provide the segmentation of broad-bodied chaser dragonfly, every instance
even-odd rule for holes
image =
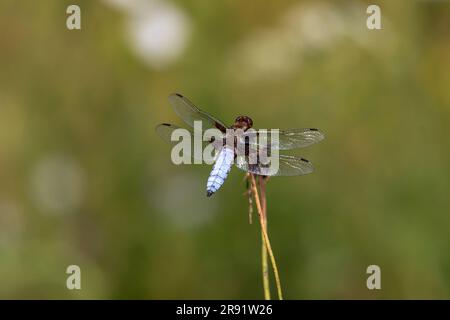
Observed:
[[[249,161],[249,155],[262,149],[281,150],[287,150],[306,147],[316,143],[324,139],[324,135],[319,130],[314,128],[282,130],[277,130],[277,141],[268,138],[257,140],[246,138],[247,133],[251,132],[258,137],[267,137],[267,131],[251,129],[253,125],[252,119],[247,116],[238,116],[233,125],[228,127],[221,121],[198,108],[181,94],[175,93],[169,96],[169,101],[177,114],[190,127],[194,128],[194,121],[201,121],[202,130],[213,128],[218,129],[223,139],[210,139],[206,144],[213,143],[216,154],[215,162],[207,182],[207,197],[211,196],[222,186],[234,162],[239,169],[249,173],[265,176],[289,176],[304,175],[313,172],[313,167],[309,161],[301,157],[289,155],[277,154],[278,166],[276,171],[270,170],[268,166],[257,158],[256,162]],[[174,144],[173,135],[174,131],[181,128],[174,125],[163,123],[156,127],[157,134],[163,139],[170,143]],[[232,144],[226,143],[228,135],[237,131],[241,132],[237,137],[244,144],[245,150],[242,154],[236,150],[236,137]],[[194,137],[194,131],[189,131],[191,136]]]

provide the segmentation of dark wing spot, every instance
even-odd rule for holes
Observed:
[[[303,161],[309,163],[310,161],[306,159],[302,158],[300,159]]]
[[[175,95],[181,98],[183,98],[183,96],[181,94],[177,93],[175,93]]]
[[[308,130],[313,131],[320,131],[316,128],[311,128]]]
[[[172,126],[170,124],[166,123],[162,123],[161,125],[168,126]]]

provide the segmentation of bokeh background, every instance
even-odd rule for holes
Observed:
[[[293,152],[311,160],[317,169],[311,176],[271,179],[268,185],[269,233],[278,262],[285,295],[289,299],[361,298],[370,299],[450,298],[450,3],[446,1],[292,1],[105,0],[101,1],[25,1],[1,0],[0,9],[0,298],[243,299],[263,299],[258,224],[249,225],[243,173],[234,168],[221,191],[209,199],[204,195],[209,165],[175,166],[170,162],[170,148],[153,131],[158,122],[182,124],[166,100],[169,93],[179,92],[228,124],[241,113],[252,117],[257,128],[319,127],[327,136],[319,145]],[[373,263],[382,267],[382,290],[369,291],[366,287],[366,268]],[[366,7],[373,3],[381,6],[382,30],[366,29]],[[80,265],[82,290],[66,290],[66,267],[72,264]],[[81,30],[66,29],[66,6],[77,3],[81,8]]]

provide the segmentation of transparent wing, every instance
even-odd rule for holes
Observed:
[[[191,102],[186,98],[180,94],[174,93],[168,96],[169,101],[173,107],[178,116],[182,118],[185,123],[194,128],[194,121],[202,121],[203,129],[212,128],[216,128],[225,133],[227,127],[221,121],[217,119],[205,112],[199,109]]]
[[[295,156],[287,155],[279,155],[279,165],[277,170],[275,165],[275,167],[271,167],[270,164],[265,165],[261,163],[255,164],[249,164],[248,156],[237,156],[235,165],[240,169],[244,171],[259,175],[272,176],[292,176],[305,175],[313,172],[313,167],[311,163],[307,160],[303,158]]]
[[[172,135],[175,130],[180,129],[184,129],[174,125],[170,124],[163,123],[156,126],[155,130],[158,135],[165,141],[171,144],[175,144],[179,141],[172,141]],[[194,133],[190,130],[186,129],[191,135],[192,138]]]
[[[269,130],[250,130],[244,133],[241,139],[245,139],[247,136],[247,145],[262,147],[274,150],[287,150],[306,147],[319,142],[324,139],[324,134],[317,129],[311,128],[302,129],[278,130],[278,139],[276,138],[276,134],[272,134]],[[244,143],[244,140],[240,140]]]
[[[196,154],[194,144],[194,131],[184,128],[183,128],[170,124],[163,123],[158,125],[155,129],[156,133],[165,141],[174,146],[180,143],[181,139],[189,138],[189,144],[183,150],[188,158],[203,161],[210,164],[209,162],[214,162],[215,157],[217,152],[221,149],[221,144],[217,143],[212,143],[208,141],[202,141],[201,152]],[[205,155],[209,155],[208,150],[212,150],[211,151],[210,157],[210,161],[204,157]],[[205,148],[210,148],[207,150],[204,152]],[[199,138],[201,140],[201,134]]]

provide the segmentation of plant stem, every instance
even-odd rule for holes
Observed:
[[[270,288],[269,277],[268,258],[267,251],[267,247],[266,247],[263,234],[261,234],[262,240],[262,268],[263,282],[264,294],[265,300],[270,300],[271,298]]]
[[[266,209],[265,184],[264,177],[260,176],[261,199],[259,195],[257,186],[254,175],[250,173],[251,185],[252,189],[255,200],[258,213],[260,220],[263,242],[263,254],[265,251],[269,255],[274,273],[275,279],[278,295],[279,300],[283,299],[281,287],[281,283],[276,262],[271,246],[269,238],[267,232],[267,226]],[[269,293],[269,299],[270,297],[270,291],[268,277],[268,272],[266,277],[265,273],[268,269],[264,264],[264,253],[262,257],[263,271],[263,279],[264,289],[266,300],[267,298],[267,290]],[[264,205],[262,207],[261,201]],[[266,256],[266,262],[267,260],[267,254]]]
[[[262,271],[263,277],[264,295],[266,300],[271,300],[270,286],[269,275],[268,256],[266,244],[265,244],[263,232],[261,233],[262,241]],[[267,233],[267,225],[266,204],[265,185],[265,181],[263,177],[259,175],[259,183],[261,206],[262,220],[264,221],[264,225]]]

